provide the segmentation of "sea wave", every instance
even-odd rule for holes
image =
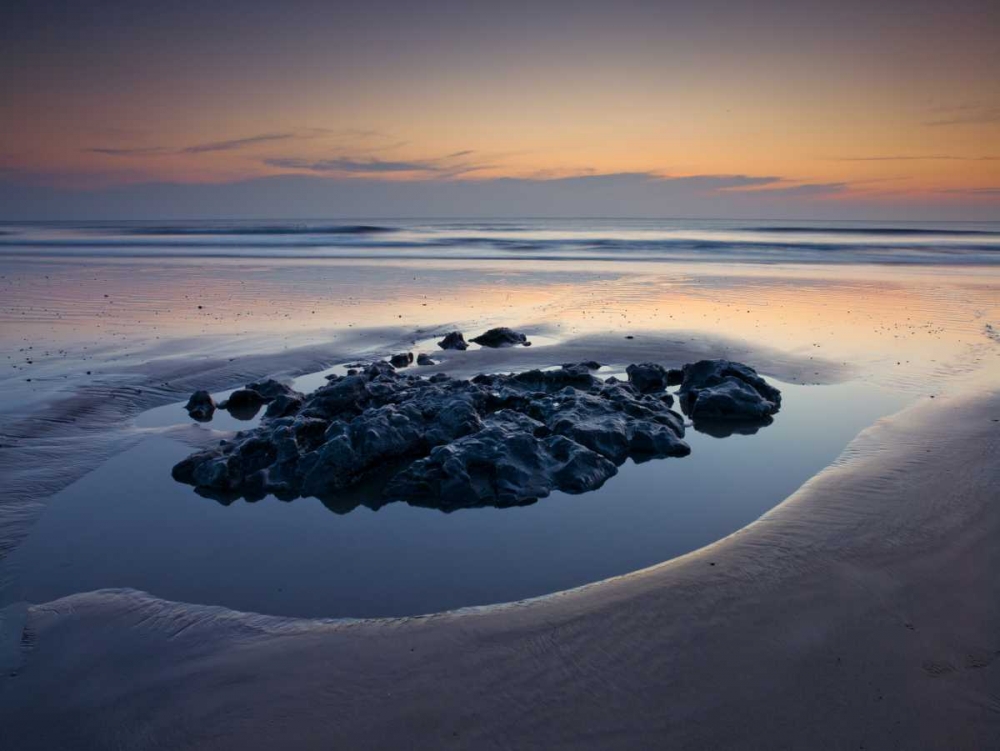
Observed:
[[[833,225],[824,225],[820,226],[760,226],[743,228],[744,231],[786,234],[823,234],[846,235],[901,236],[933,236],[937,237],[958,236],[997,236],[997,231],[973,229],[963,229],[907,227],[848,227]]]
[[[329,225],[321,226],[299,225],[284,225],[217,226],[147,226],[123,228],[123,234],[143,236],[194,236],[205,235],[212,236],[269,235],[288,236],[303,235],[365,235],[391,233],[397,231],[396,228],[376,225]]]
[[[916,223],[912,226],[805,222],[792,224],[691,221],[619,221],[574,220],[501,222],[497,221],[387,221],[378,223],[272,221],[33,223],[0,225],[0,254],[11,256],[51,255],[137,257],[368,258],[425,258],[595,260],[668,260],[767,263],[851,263],[1000,264],[1000,224],[958,225]]]

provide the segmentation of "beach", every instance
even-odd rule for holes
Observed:
[[[643,748],[666,739],[677,748],[989,748],[1000,733],[1000,599],[995,577],[1000,469],[1000,281],[994,259],[1000,236],[990,225],[597,224],[581,230],[555,220],[535,223],[352,223],[311,225],[15,227],[0,249],[0,353],[8,363],[0,408],[0,667],[0,741],[12,748],[296,747]],[[219,504],[169,480],[171,464],[244,426],[187,421],[180,406],[195,389],[220,395],[259,378],[287,379],[306,392],[349,365],[408,351],[430,355],[436,365],[412,372],[467,378],[598,359],[605,379],[643,361],[674,367],[712,357],[747,363],[787,394],[773,424],[751,434],[717,437],[687,427],[693,456],[630,464],[594,494],[545,498],[525,508],[440,512],[404,506],[324,508],[312,498]],[[533,346],[446,352],[435,343],[452,329],[472,334],[507,325],[530,336]]]

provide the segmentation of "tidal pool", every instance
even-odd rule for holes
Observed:
[[[903,406],[907,396],[859,382],[826,386],[802,386],[776,382],[783,393],[783,406],[772,424],[753,434],[719,438],[687,429],[691,456],[627,464],[599,490],[581,495],[556,494],[525,507],[467,509],[449,513],[392,502],[374,511],[362,505],[347,513],[336,512],[352,504],[305,498],[286,503],[270,497],[255,503],[239,501],[225,507],[171,480],[170,468],[192,449],[158,434],[113,458],[54,497],[25,542],[0,565],[0,579],[16,572],[17,590],[6,597],[43,603],[79,591],[128,586],[168,599],[278,615],[338,617],[402,616],[511,601],[551,593],[640,569],[702,547],[752,522],[832,461],[860,430]]]

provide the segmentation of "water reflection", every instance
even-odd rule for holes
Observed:
[[[322,501],[304,498],[289,504],[272,499],[224,505],[206,501],[169,477],[169,467],[189,453],[189,447],[155,435],[110,461],[55,496],[27,540],[0,564],[0,579],[18,570],[20,599],[43,603],[72,593],[111,587],[131,587],[177,601],[222,605],[241,610],[293,616],[397,616],[521,599],[576,586],[651,565],[720,539],[757,518],[834,459],[857,432],[903,404],[902,396],[858,383],[819,387],[779,385],[785,398],[781,417],[751,438],[737,433],[722,441],[694,429],[686,433],[693,453],[680,461],[627,462],[603,488],[580,496],[555,492],[542,502],[509,510],[482,508],[447,514],[381,499],[380,476],[370,485]]]

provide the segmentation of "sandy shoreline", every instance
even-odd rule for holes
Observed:
[[[166,602],[127,590],[82,594],[27,610],[19,664],[0,684],[0,740],[14,748],[290,747],[645,748],[666,741],[676,748],[989,748],[1000,734],[1000,584],[996,578],[1000,508],[993,502],[1000,479],[1000,393],[926,400],[862,433],[839,461],[751,526],[702,550],[642,572],[522,604],[420,618],[354,622],[290,620]]]
[[[203,272],[185,273],[151,312],[108,286],[105,270],[34,322],[24,341],[7,343],[15,364],[4,383],[0,558],[20,543],[55,492],[157,430],[194,445],[214,435],[204,428],[138,429],[133,418],[154,407],[182,401],[195,389],[221,390],[267,376],[308,374],[351,359],[404,351],[459,319],[466,333],[503,322],[559,344],[512,350],[441,354],[440,370],[463,378],[482,371],[539,367],[595,357],[610,364],[655,360],[672,367],[704,357],[732,357],[789,383],[883,383],[916,400],[915,406],[864,431],[836,462],[757,522],[702,550],[632,574],[528,602],[425,617],[370,621],[296,620],[167,601],[130,590],[87,592],[44,604],[16,603],[0,610],[0,748],[528,748],[988,748],[1000,734],[1000,588],[995,579],[1000,512],[993,502],[1000,480],[1000,394],[996,390],[996,343],[987,335],[996,310],[991,275],[937,273],[857,268],[835,283],[805,272],[747,268],[724,278],[665,268],[660,275],[543,284],[517,272],[473,282],[462,298],[424,296],[434,285],[398,267],[391,282],[409,290],[404,319],[379,285],[357,306],[350,295],[379,281],[385,269],[352,270],[336,267],[301,270],[270,288],[231,279],[226,303],[201,309],[187,292],[207,289]],[[92,336],[103,354],[61,351],[63,336]],[[246,322],[245,313],[264,294],[269,314]],[[31,313],[32,297],[7,312],[12,323]],[[328,324],[299,331],[314,313]]]

